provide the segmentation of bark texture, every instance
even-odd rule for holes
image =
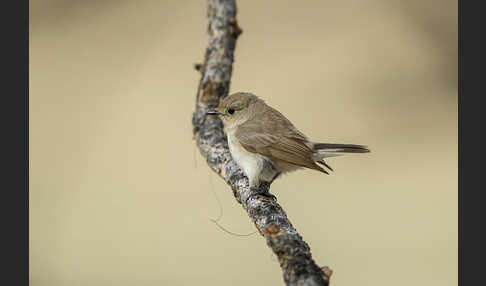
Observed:
[[[221,121],[214,116],[207,116],[206,112],[209,108],[218,106],[219,100],[228,95],[236,41],[241,31],[236,20],[236,4],[234,0],[208,0],[208,27],[209,41],[202,64],[196,64],[195,68],[201,72],[201,78],[198,89],[196,103],[196,109],[193,115],[193,134],[201,153],[205,157],[210,168],[216,172],[230,186],[237,201],[241,204],[255,224],[260,234],[265,238],[268,245],[278,258],[283,272],[284,281],[288,285],[328,285],[332,271],[326,267],[321,268],[313,261],[309,247],[289,221],[285,212],[276,200],[260,194],[262,190],[268,190],[270,185],[262,185],[260,191],[249,188],[247,178],[232,158],[229,150]]]

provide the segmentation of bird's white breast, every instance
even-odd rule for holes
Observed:
[[[249,183],[251,187],[259,185],[260,175],[264,167],[264,160],[263,156],[248,151],[240,144],[233,131],[229,130],[227,133],[228,143],[231,154],[233,158],[236,162],[243,170],[246,175],[249,179]]]

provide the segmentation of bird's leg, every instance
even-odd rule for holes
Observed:
[[[274,180],[278,178],[281,174],[281,172],[277,172],[268,184],[269,184],[269,187],[273,182]]]

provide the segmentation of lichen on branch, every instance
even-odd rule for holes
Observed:
[[[208,0],[208,29],[209,41],[205,54],[203,63],[194,65],[196,69],[201,72],[201,76],[196,99],[196,109],[192,118],[194,139],[201,153],[205,158],[210,168],[218,174],[231,188],[236,199],[243,207],[255,225],[260,234],[265,238],[268,246],[277,256],[283,271],[283,277],[286,284],[294,286],[312,285],[328,285],[330,276],[333,272],[327,267],[321,268],[313,261],[309,247],[290,222],[285,212],[277,201],[261,194],[264,188],[267,192],[271,185],[265,184],[260,186],[261,190],[250,189],[247,178],[232,158],[228,146],[222,123],[216,116],[207,116],[206,112],[209,108],[217,106],[220,100],[228,95],[235,49],[237,39],[242,31],[237,23],[236,16],[237,11],[235,0]]]

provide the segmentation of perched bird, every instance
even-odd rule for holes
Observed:
[[[316,163],[318,163],[332,171],[331,167],[325,162],[323,158],[338,156],[347,153],[366,153],[371,151],[366,146],[350,144],[337,144],[312,142],[301,132],[281,113],[268,105],[261,99],[254,94],[243,92],[237,92],[221,100],[217,108],[209,110],[207,114],[219,116],[223,123],[230,151],[233,158],[248,178],[250,187],[257,187],[263,182],[272,183],[279,175],[303,168],[308,168],[328,174],[327,170]]]

